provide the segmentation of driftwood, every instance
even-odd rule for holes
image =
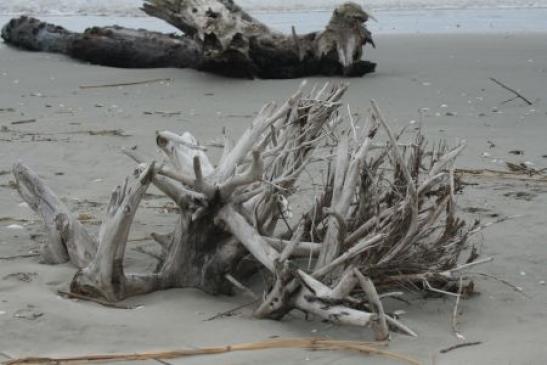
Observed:
[[[271,281],[255,312],[256,317],[280,319],[295,308],[336,324],[374,327],[377,340],[386,340],[392,327],[414,336],[413,331],[384,311],[382,299],[389,298],[394,290],[407,285],[439,292],[465,278],[465,271],[492,259],[478,259],[474,249],[463,259],[469,237],[482,228],[477,223],[467,226],[455,213],[455,192],[461,188],[454,179],[453,165],[464,146],[449,149],[442,144],[426,152],[424,138],[419,130],[410,148],[400,143],[374,102],[368,124],[353,138],[343,122],[340,100],[346,90],[346,85],[328,85],[305,94],[302,88],[281,105],[269,104],[262,108],[252,124],[235,143],[225,136],[224,151],[219,161],[212,162],[199,142],[189,133],[157,132],[156,141],[164,156],[163,163],[155,163],[132,149],[125,151],[138,165],[132,177],[115,189],[97,238],[88,234],[71,213],[37,175],[20,163],[15,164],[14,173],[21,196],[44,220],[50,239],[43,249],[43,260],[53,264],[70,261],[79,268],[71,284],[71,293],[113,302],[132,296],[175,287],[194,287],[211,294],[231,294],[234,282],[245,283],[254,270],[242,270],[241,264],[251,257]],[[127,273],[124,268],[124,255],[133,218],[145,191],[152,183],[178,205],[178,222],[168,234],[151,234],[162,249],[159,267],[152,273]],[[310,202],[303,211],[291,217],[291,203],[295,199]],[[371,148],[382,131],[387,141],[382,148]],[[310,178],[323,181],[313,183],[315,194],[309,194]],[[312,171],[318,167],[325,171],[322,178]]]
[[[182,31],[184,35],[180,36],[118,27],[93,27],[82,33],[74,33],[60,27],[27,17],[13,18],[2,30],[2,37],[6,43],[28,50],[64,53],[74,58],[97,64],[126,68],[170,67],[193,68],[234,77],[291,78],[313,75],[332,75],[361,76],[375,70],[376,64],[362,60],[363,48],[367,43],[374,45],[371,34],[364,25],[369,18],[359,5],[349,2],[336,8],[329,23],[324,31],[299,35],[293,30],[292,34],[284,34],[273,31],[244,11],[231,0],[145,0],[142,9],[147,14],[164,20]]]

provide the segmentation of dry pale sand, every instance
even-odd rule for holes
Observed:
[[[185,69],[123,70],[80,64],[61,56],[16,51],[0,45],[0,125],[7,127],[0,134],[0,257],[32,252],[44,238],[40,223],[9,185],[11,177],[7,172],[15,160],[22,160],[36,170],[73,208],[100,218],[102,207],[94,202],[106,203],[111,189],[132,170],[132,165],[119,151],[121,147],[135,145],[154,153],[154,130],[192,131],[204,142],[214,138],[224,125],[237,135],[265,101],[282,99],[298,87],[300,80],[272,81],[229,80]],[[538,169],[547,166],[547,114],[545,95],[547,91],[547,34],[523,35],[410,36],[378,36],[379,48],[368,55],[379,62],[378,73],[352,81],[346,100],[355,112],[364,112],[371,97],[378,101],[396,127],[422,118],[428,136],[454,142],[465,138],[469,145],[458,166],[500,168],[495,159],[517,162],[531,161]],[[70,280],[75,270],[69,266],[41,266],[36,258],[0,261],[0,353],[13,357],[32,355],[67,355],[98,352],[126,352],[224,344],[265,339],[274,336],[323,336],[341,339],[371,339],[371,332],[357,328],[342,328],[293,316],[281,322],[254,320],[247,309],[230,318],[203,321],[213,315],[247,301],[240,297],[211,297],[194,290],[173,290],[131,299],[127,303],[143,305],[139,310],[119,310],[59,298],[55,292]],[[487,229],[481,237],[484,256],[494,256],[496,261],[478,269],[522,287],[526,297],[493,280],[476,280],[480,295],[464,302],[460,329],[468,341],[483,341],[482,345],[440,354],[438,350],[458,343],[450,327],[453,299],[414,299],[412,305],[389,301],[388,309],[405,309],[404,321],[421,335],[416,339],[395,335],[390,349],[419,358],[425,364],[544,364],[547,360],[546,339],[547,335],[547,247],[547,185],[504,180],[482,179],[476,186],[468,186],[458,202],[462,209],[477,208],[484,222],[495,216],[520,216]],[[317,364],[389,364],[389,360],[361,357],[355,354],[282,350],[169,361],[174,364],[268,364],[313,362]],[[166,201],[151,194],[139,212],[131,237],[138,238],[150,231],[166,231],[173,218],[159,209]],[[79,85],[134,81],[170,77],[173,82],[105,89],[79,90]],[[519,100],[500,104],[513,95],[488,80],[493,76],[520,90],[535,103],[530,107]],[[147,243],[134,243],[130,250],[129,265],[153,264],[133,248]],[[122,129],[129,137],[89,135],[88,131]],[[36,119],[34,123],[12,125],[13,121]],[[523,150],[525,155],[509,155],[510,150]],[[18,318],[34,314],[42,314],[34,320]],[[311,83],[323,83],[326,79],[310,79]],[[9,229],[12,224],[22,225],[23,229]],[[155,112],[176,112],[181,114],[161,115]]]

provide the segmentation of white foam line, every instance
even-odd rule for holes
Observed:
[[[142,4],[142,0],[42,0],[38,1],[26,0],[9,0],[0,2],[0,15],[13,15],[26,14],[38,16],[50,15],[55,16],[77,15],[122,16],[134,16],[141,15],[139,8]],[[547,7],[547,0],[419,0],[368,0],[359,2],[365,8],[373,11],[396,10],[450,9],[481,8],[487,7],[491,8],[522,7]],[[346,0],[311,0],[299,2],[292,0],[237,0],[238,4],[251,11],[269,11],[320,10],[331,9]]]

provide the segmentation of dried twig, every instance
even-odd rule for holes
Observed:
[[[317,350],[346,351],[356,352],[368,355],[376,355],[391,358],[408,364],[419,365],[420,362],[404,355],[380,349],[377,344],[368,342],[354,341],[341,341],[316,338],[280,338],[255,342],[215,347],[186,349],[173,351],[102,355],[95,355],[61,358],[25,358],[6,361],[4,365],[44,365],[48,364],[67,365],[85,362],[139,361],[150,360],[164,360],[203,355],[208,355],[223,354],[233,352],[262,350],[273,349],[286,349],[291,348]]]
[[[159,254],[155,254],[157,253],[150,251],[152,250],[147,250],[147,249],[141,246],[136,246],[138,247],[134,247],[133,250],[140,253],[148,256],[160,262],[163,262],[164,258]]]
[[[403,333],[410,336],[414,337],[418,337],[418,334],[408,327],[399,321],[399,320],[389,316],[390,315],[385,315],[386,320],[388,324],[396,328]]]
[[[170,365],[172,364],[164,360],[158,359],[153,359],[156,361],[159,363],[160,363],[164,365]]]
[[[516,95],[516,97],[520,98],[521,99],[529,105],[533,105],[533,103],[528,99],[522,95],[522,94],[510,87],[498,80],[492,77],[489,78],[489,79],[503,88],[511,92]]]
[[[29,258],[38,257],[42,254],[38,253],[33,253],[29,254],[25,254],[12,256],[0,257],[0,260],[9,261],[18,259],[23,258]]]
[[[91,131],[93,130],[79,132],[77,133],[82,133],[91,135],[92,136],[109,136],[126,137],[130,137],[130,135],[126,133],[122,130],[121,129],[118,129],[114,130],[105,130]]]
[[[13,125],[27,124],[34,123],[38,120],[34,119],[30,119],[26,120],[24,120],[14,121],[10,123]]]
[[[229,316],[231,316],[236,312],[242,309],[246,308],[255,304],[259,301],[258,300],[254,300],[254,301],[244,304],[241,305],[223,312],[218,313],[215,315],[203,321],[210,321]]]
[[[480,341],[477,341],[475,342],[468,342],[462,343],[440,350],[440,353],[444,354],[454,350],[466,347],[480,345],[484,342]]]
[[[132,82],[116,83],[112,84],[90,85],[80,85],[80,89],[85,89],[106,88],[125,86],[128,86],[146,84],[160,82],[168,82],[173,80],[170,78],[158,78],[160,79],[155,79],[147,80]]]
[[[484,277],[490,279],[492,279],[502,284],[503,284],[512,289],[516,292],[527,298],[532,298],[526,293],[525,293],[521,287],[515,285],[504,279],[499,278],[493,275],[484,273],[473,273],[471,274],[476,275]]]

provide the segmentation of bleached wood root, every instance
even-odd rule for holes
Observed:
[[[414,337],[418,337],[418,334],[407,326],[402,323],[398,320],[388,315],[385,315],[386,322],[390,325],[396,328],[403,333],[410,336]]]
[[[316,243],[310,242],[296,242],[295,246],[293,249],[291,257],[302,257],[317,256],[320,250],[321,245]],[[263,237],[270,245],[280,252],[285,248],[291,243],[290,241],[268,237]]]
[[[355,273],[360,283],[361,287],[365,293],[368,299],[371,306],[373,307],[377,314],[377,320],[375,324],[375,328],[376,338],[377,341],[383,341],[389,339],[389,329],[387,325],[386,318],[382,303],[379,297],[373,282],[368,278],[363,275],[359,270],[355,269]]]
[[[378,128],[375,123],[365,130],[363,143],[356,151],[349,155],[349,141],[346,135],[338,146],[335,177],[334,175],[332,206],[331,207],[334,217],[330,218],[324,245],[316,264],[317,269],[331,262],[338,256],[341,246],[345,240],[347,232],[343,224],[350,215],[351,204],[354,196],[357,184],[360,183],[360,172],[362,169],[369,150],[372,138],[374,138]]]
[[[333,290],[311,276],[300,270],[298,273],[299,279],[305,284],[294,300],[295,307],[318,316],[323,319],[334,323],[358,326],[367,326],[378,318],[375,314],[353,309],[342,305],[329,303],[331,300],[342,299],[346,297],[337,297],[341,292],[334,293]]]
[[[98,240],[99,244],[97,252],[90,264],[78,272],[71,283],[71,292],[97,297],[101,297],[107,300],[116,301],[124,298],[130,293],[140,293],[154,290],[158,287],[152,281],[140,276],[126,276],[123,267],[123,262],[131,224],[144,194],[151,183],[155,164],[151,164],[136,176],[135,181],[130,184],[127,178],[123,185],[118,187],[113,191],[110,202],[106,211],[106,216],[101,226]]]
[[[19,194],[32,210],[41,216],[48,232],[48,240],[41,248],[41,257],[44,262],[50,264],[59,264],[70,261],[77,267],[85,267],[93,258],[97,249],[97,243],[67,207],[44,182],[36,173],[19,161],[13,167],[13,173]]]
[[[271,272],[275,272],[275,263],[279,257],[279,253],[268,244],[259,234],[233,206],[229,205],[221,210],[217,216],[217,218],[226,224],[227,228],[249,251],[259,262]]]
[[[170,288],[193,287],[214,295],[232,293],[234,287],[247,293],[246,280],[259,269],[266,280],[265,293],[254,314],[260,318],[281,319],[295,308],[336,324],[373,327],[377,340],[388,340],[390,327],[414,336],[413,331],[385,312],[381,299],[396,295],[400,285],[410,282],[421,288],[451,295],[456,294],[434,288],[460,280],[472,268],[491,260],[477,258],[477,252],[466,243],[472,235],[487,226],[476,223],[468,228],[457,216],[455,194],[459,187],[454,175],[454,161],[464,146],[450,149],[440,144],[427,153],[423,136],[419,130],[411,144],[402,143],[402,134],[392,131],[377,105],[373,103],[372,118],[359,136],[353,120],[350,132],[343,130],[339,101],[346,89],[345,85],[326,85],[305,94],[304,85],[280,107],[270,103],[261,110],[251,125],[233,144],[225,134],[224,152],[218,162],[210,160],[206,150],[191,133],[157,132],[156,142],[164,157],[163,164],[156,164],[135,149],[123,151],[138,164],[138,175],[114,191],[99,236],[81,261],[76,263],[81,269],[72,280],[72,292],[116,302],[133,295]],[[161,247],[153,274],[125,273],[123,262],[130,227],[143,194],[152,183],[177,204],[178,219],[170,233],[150,235]],[[42,215],[51,233],[52,248],[43,252],[59,261],[80,257],[81,251],[71,250],[87,240],[87,232],[75,230],[72,237],[54,223],[67,217],[69,227],[77,225],[68,210],[37,176],[17,164],[14,169],[21,194],[33,209]],[[372,149],[374,137],[383,130],[388,140],[383,149]],[[301,204],[294,218],[292,204],[295,200]],[[315,164],[319,164],[320,174],[309,172]],[[470,256],[463,258],[464,249]]]
[[[330,306],[326,304],[320,298],[316,298],[313,293],[305,289],[297,296],[293,304],[298,308],[315,315],[322,319],[336,324],[358,326],[364,327],[368,325],[376,319],[376,315],[362,311],[357,310],[340,305],[334,305]]]

